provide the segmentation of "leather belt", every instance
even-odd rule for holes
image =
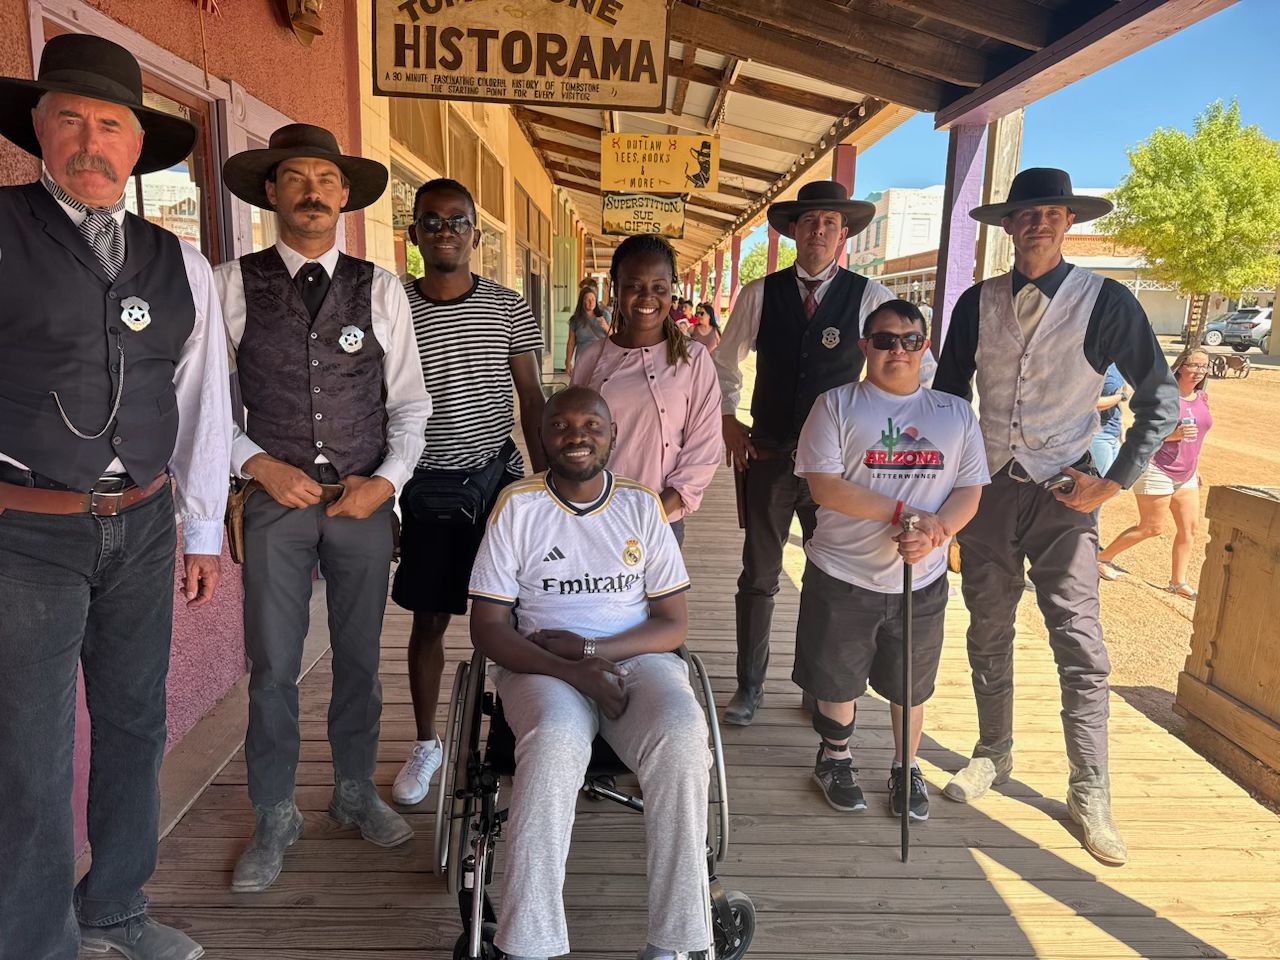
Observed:
[[[783,449],[763,449],[756,446],[754,459],[763,461],[786,460],[790,460],[794,461],[796,453],[796,448],[792,447]]]
[[[161,473],[146,485],[130,487],[118,492],[97,492],[59,491],[4,483],[0,483],[0,512],[9,509],[26,512],[63,515],[84,513],[96,516],[113,516],[154,494],[169,481],[168,473]]]

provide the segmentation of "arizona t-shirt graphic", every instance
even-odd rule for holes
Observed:
[[[878,442],[866,450],[862,465],[877,471],[884,470],[899,474],[926,471],[941,471],[944,467],[944,457],[941,451],[913,426],[904,428],[895,425],[892,416],[887,421],[887,428],[881,432]]]

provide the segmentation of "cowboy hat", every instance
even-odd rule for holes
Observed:
[[[774,203],[768,208],[767,215],[769,223],[778,233],[786,235],[790,225],[804,213],[813,210],[835,211],[841,214],[846,221],[850,235],[857,235],[876,217],[876,206],[870,202],[850,199],[844,187],[835,180],[809,182],[801,187],[795,200]]]
[[[182,161],[191,151],[197,136],[197,129],[185,119],[144,106],[141,73],[136,59],[124,48],[103,38],[84,34],[63,34],[51,38],[43,47],[37,79],[33,80],[0,76],[0,133],[25,151],[39,157],[41,148],[35,133],[31,113],[42,96],[50,92],[64,93],[125,106],[132,110],[145,134],[140,154],[132,173],[141,174],[162,170]]]
[[[385,190],[389,176],[388,168],[378,162],[364,158],[342,154],[334,135],[323,127],[302,123],[284,125],[272,133],[267,148],[243,151],[229,158],[223,165],[223,178],[227,187],[233,194],[251,205],[268,210],[274,209],[267,196],[265,183],[279,163],[292,158],[306,158],[328,160],[340,169],[348,180],[349,196],[343,212],[364,208],[375,202]]]
[[[1000,225],[1003,218],[1022,208],[1051,205],[1064,206],[1073,212],[1077,223],[1090,221],[1111,212],[1114,205],[1104,198],[1074,194],[1070,178],[1066,171],[1054,168],[1028,168],[1015,175],[1006,202],[983,205],[970,210],[970,217],[988,225]]]

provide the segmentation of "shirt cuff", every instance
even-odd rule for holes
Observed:
[[[1146,466],[1146,462],[1139,462],[1122,447],[1116,459],[1108,471],[1105,478],[1119,484],[1122,489],[1129,489],[1142,474]]]
[[[391,458],[387,458],[372,475],[385,479],[392,484],[395,496],[398,496],[402,487],[412,476],[412,469],[406,470],[398,460]]]
[[[221,555],[224,531],[224,522],[220,520],[188,516],[181,518],[183,533],[183,554]]]
[[[265,453],[265,450],[252,441],[246,434],[240,433],[233,441],[231,455],[231,466],[234,473],[242,479],[252,479],[251,475],[244,472],[244,464],[254,456],[260,453]]]

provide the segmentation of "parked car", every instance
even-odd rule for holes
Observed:
[[[1227,319],[1233,315],[1235,311],[1226,311],[1211,318],[1205,323],[1201,341],[1203,345],[1214,347],[1222,344]],[[1181,342],[1188,343],[1188,325],[1184,322],[1181,337]]]
[[[1273,308],[1254,307],[1239,310],[1228,318],[1223,333],[1223,342],[1231,347],[1234,351],[1242,353],[1253,347],[1260,347],[1263,353],[1269,352],[1269,341]]]

